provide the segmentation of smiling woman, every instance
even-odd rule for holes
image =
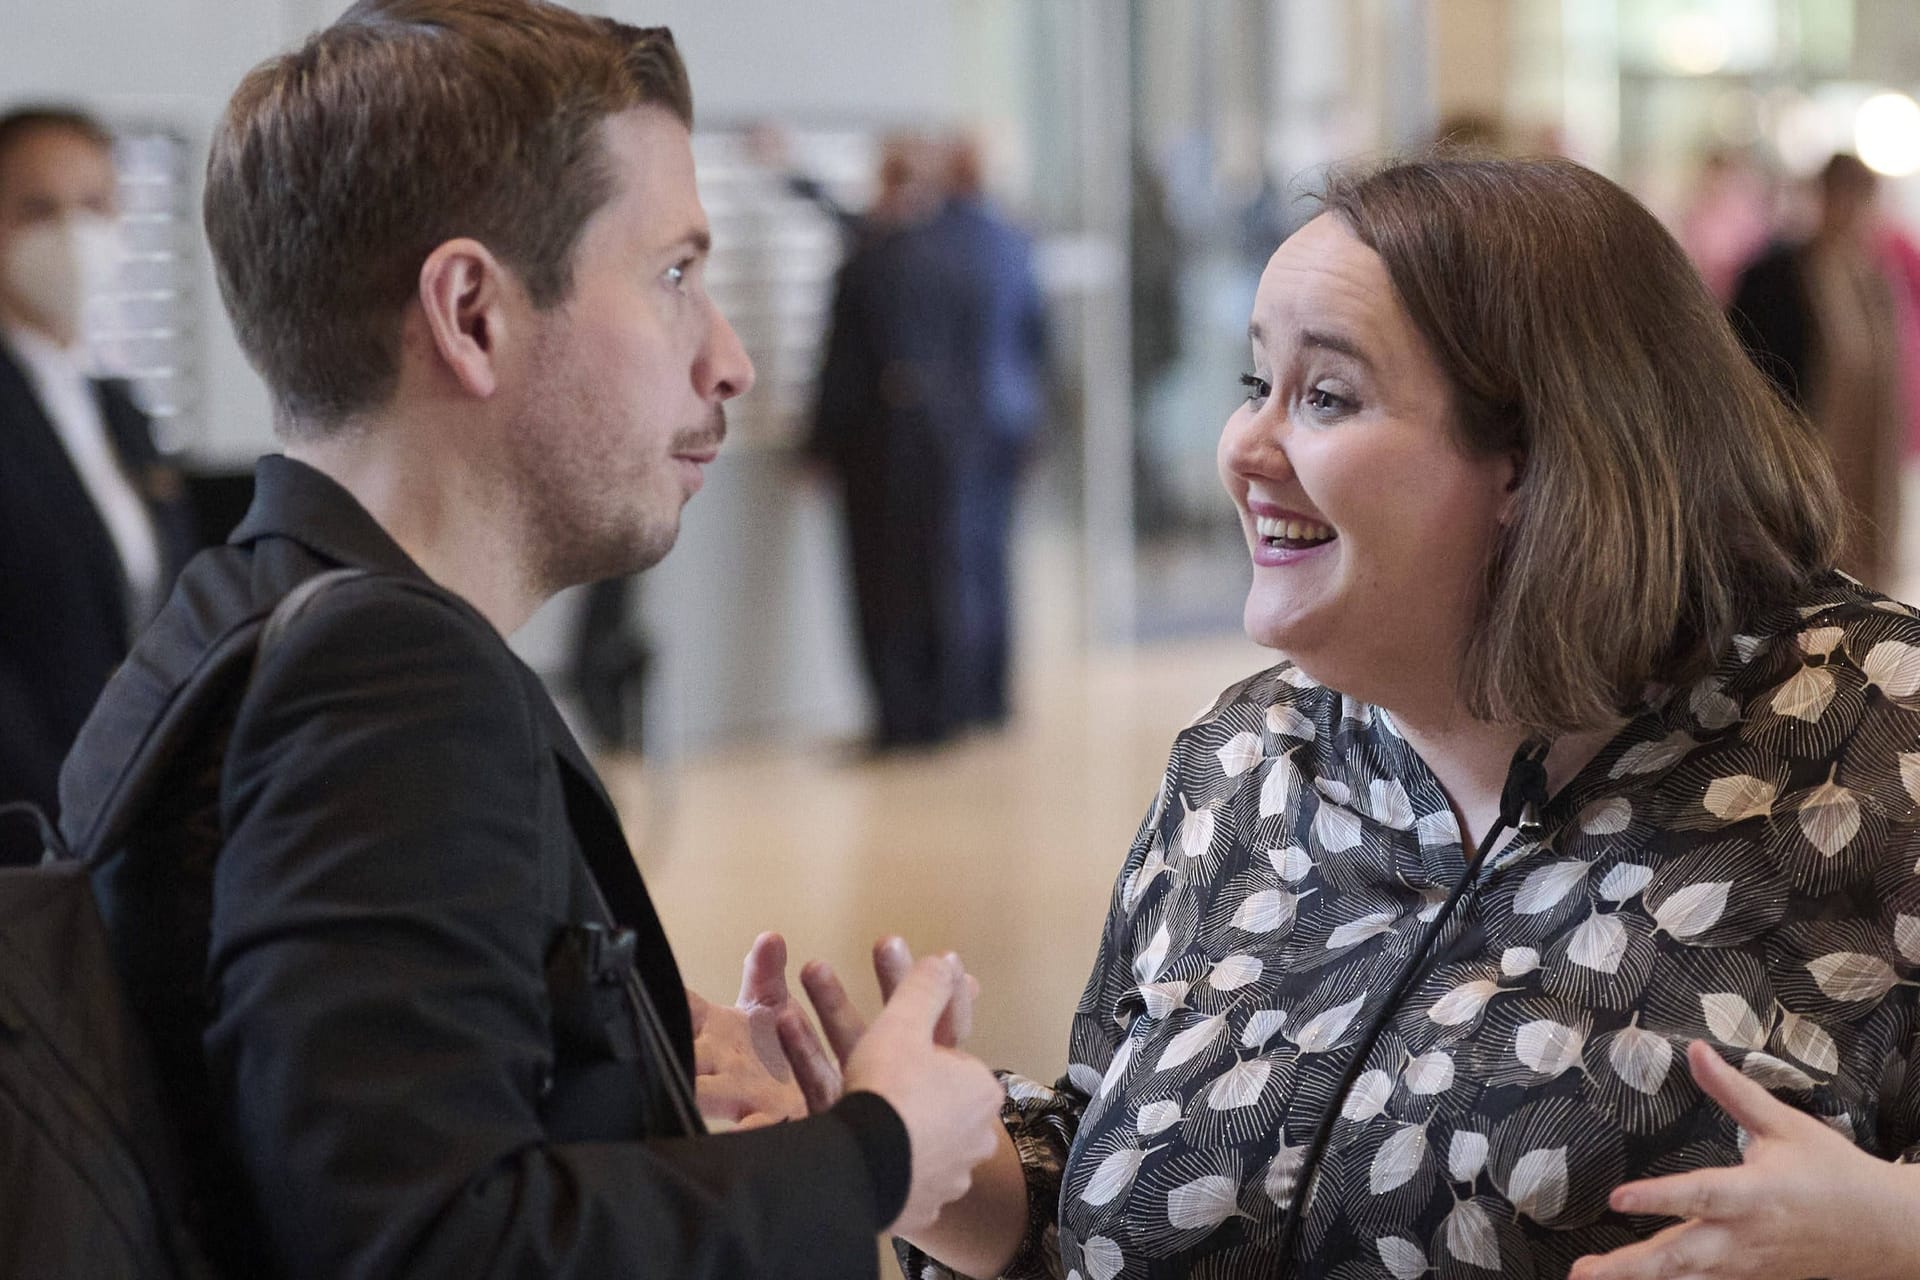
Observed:
[[[1920,736],[1920,617],[1831,570],[1838,501],[1817,441],[1756,374],[1679,249],[1646,211],[1607,180],[1568,162],[1437,159],[1335,181],[1323,213],[1277,250],[1253,306],[1248,397],[1224,427],[1218,461],[1254,561],[1246,627],[1286,660],[1229,690],[1176,740],[1166,778],[1120,873],[1093,972],[1073,1023],[1067,1072],[1053,1087],[1009,1078],[1008,1145],[977,1177],[979,1213],[955,1212],[908,1251],[909,1273],[1038,1276],[1565,1276],[1581,1256],[1634,1245],[1686,1198],[1660,1184],[1611,1196],[1624,1182],[1742,1162],[1737,1116],[1763,1116],[1773,1166],[1807,1158],[1874,1169],[1920,1145],[1914,969],[1920,964],[1920,789],[1908,750]],[[1816,1143],[1711,1070],[1726,1057],[1747,1081],[1828,1137]],[[1027,1230],[1002,1220],[1025,1188]]]

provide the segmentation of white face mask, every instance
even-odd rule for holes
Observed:
[[[89,301],[107,291],[116,280],[125,252],[117,222],[107,218],[83,213],[31,228],[14,238],[0,266],[8,290],[37,319],[55,328],[58,335],[70,341],[80,335],[82,318]]]

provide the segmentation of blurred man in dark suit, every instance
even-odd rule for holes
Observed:
[[[158,454],[146,418],[121,382],[95,377],[81,337],[83,308],[111,278],[119,260],[111,137],[96,121],[76,111],[35,107],[0,116],[0,802],[29,799],[54,814],[60,763],[109,675],[127,654],[131,638],[154,614],[194,541],[181,478]],[[0,828],[0,863],[36,860],[39,845],[23,827]]]

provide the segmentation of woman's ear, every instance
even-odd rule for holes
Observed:
[[[1526,456],[1515,450],[1505,455],[1503,462],[1504,478],[1503,491],[1506,496],[1500,507],[1499,520],[1502,525],[1510,523],[1516,511],[1518,496],[1525,473]]]

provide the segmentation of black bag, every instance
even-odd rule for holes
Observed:
[[[190,677],[134,750],[80,849],[69,852],[51,823],[29,804],[0,806],[0,814],[22,814],[38,821],[47,852],[41,866],[0,869],[0,1277],[125,1277],[131,1280],[208,1280],[215,1272],[188,1229],[186,1169],[163,1103],[149,1048],[126,1000],[90,880],[94,859],[120,847],[138,824],[176,756],[232,698],[290,622],[325,589],[365,572],[342,568],[307,579],[272,610],[239,623],[207,650]]]

